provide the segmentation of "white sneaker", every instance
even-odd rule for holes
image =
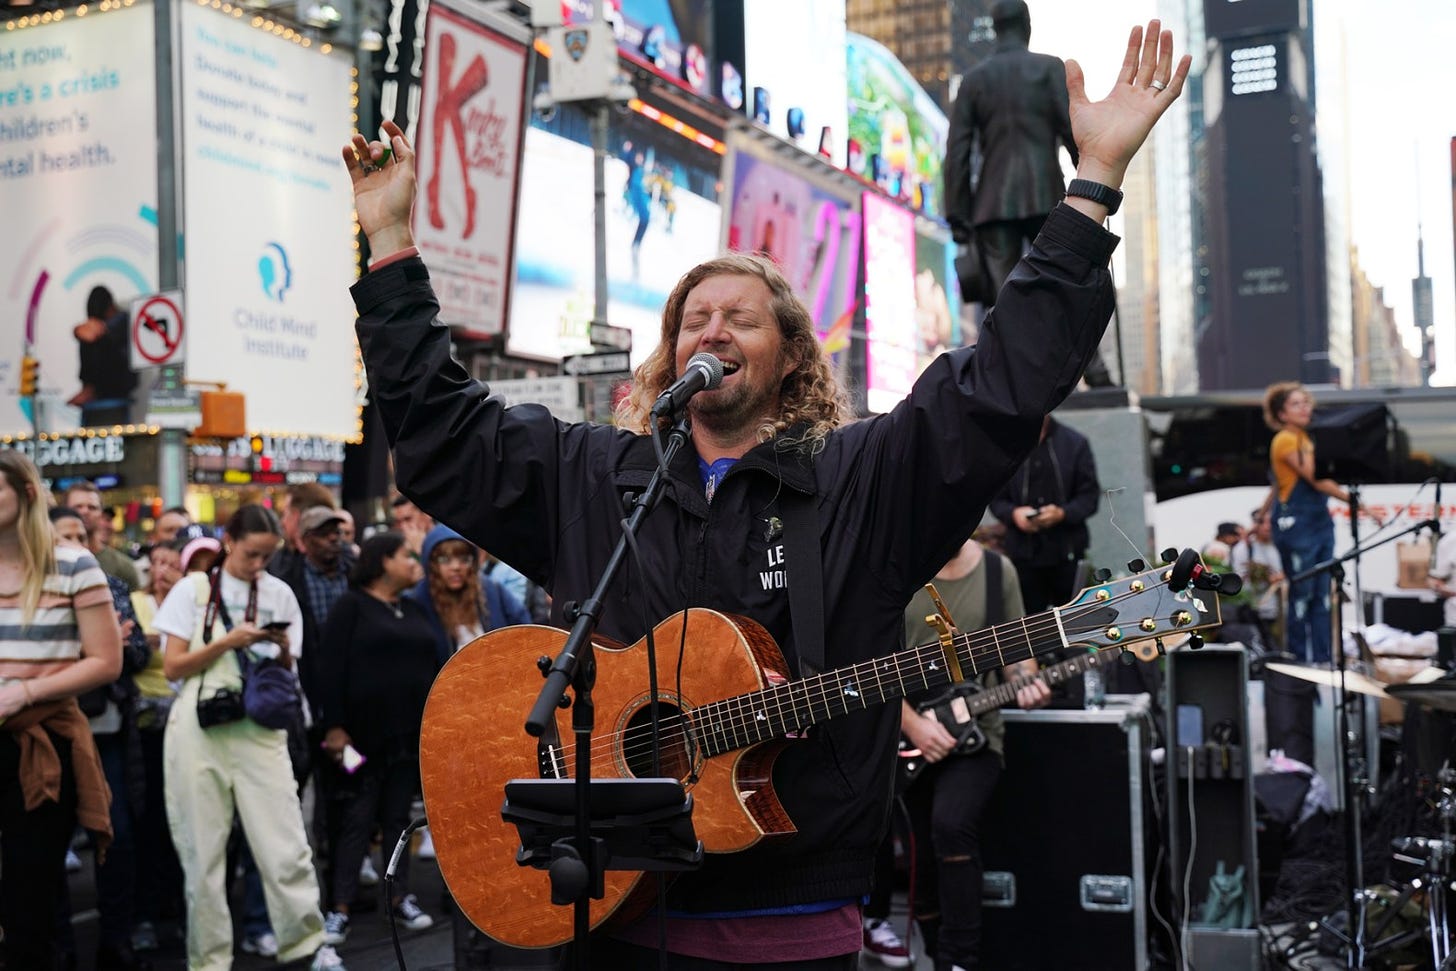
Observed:
[[[373,887],[378,885],[380,878],[373,861],[372,855],[366,855],[361,863],[359,875],[359,882],[362,887]]]
[[[869,919],[865,925],[863,935],[863,953],[889,968],[905,968],[910,966],[911,960],[908,949],[896,933],[889,921],[882,919]]]
[[[279,946],[276,936],[271,932],[267,932],[254,936],[245,936],[241,944],[241,948],[244,952],[254,954],[267,958],[273,958],[278,954]]]
[[[345,971],[345,965],[332,946],[326,944],[317,951],[310,966],[310,971]]]
[[[425,860],[432,860],[436,859],[436,853],[429,828],[426,827],[421,830],[421,841],[416,855],[418,859]]]
[[[414,894],[409,894],[404,896],[394,910],[396,918],[404,927],[410,930],[422,930],[433,926],[433,918],[421,909]]]
[[[329,946],[342,944],[347,937],[349,922],[349,915],[343,912],[331,911],[325,916],[324,925],[324,941]]]

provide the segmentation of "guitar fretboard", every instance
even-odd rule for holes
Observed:
[[[904,697],[910,692],[942,686],[956,680],[938,640],[851,666],[703,705],[692,711],[692,740],[706,758],[778,737],[800,733],[818,722]],[[1012,664],[1062,646],[1065,642],[1058,608],[1037,615],[1017,619],[975,633],[954,635],[952,642],[962,678],[973,678],[984,671]]]

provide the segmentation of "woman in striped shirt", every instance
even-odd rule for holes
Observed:
[[[114,681],[121,670],[120,634],[105,577],[89,551],[55,545],[41,480],[33,464],[19,452],[0,449],[0,720],[0,869],[16,878],[0,881],[0,915],[7,968],[40,968],[52,965],[57,899],[65,879],[64,856],[77,821],[97,834],[98,853],[103,853],[110,836],[109,793],[88,724],[75,701],[77,695]]]

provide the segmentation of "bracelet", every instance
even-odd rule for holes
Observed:
[[[35,703],[28,680],[22,680],[21,683],[25,696],[27,708]]]

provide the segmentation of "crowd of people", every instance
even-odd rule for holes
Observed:
[[[184,940],[190,969],[231,967],[237,918],[242,951],[322,969],[340,968],[350,908],[378,882],[372,847],[393,850],[419,797],[418,740],[425,697],[437,670],[459,646],[500,625],[531,622],[532,614],[504,584],[512,572],[402,500],[394,506],[398,521],[354,545],[353,520],[322,485],[293,485],[276,512],[262,503],[243,504],[218,531],[196,524],[181,506],[158,513],[138,561],[111,544],[111,514],[98,487],[80,480],[51,495],[28,459],[15,451],[0,452],[0,591],[0,761],[0,868],[27,878],[0,881],[0,918],[7,967],[136,969],[172,935]],[[81,864],[70,848],[78,834],[87,834],[94,852],[99,938],[95,955],[78,955],[71,929],[67,871]],[[282,666],[294,687],[282,727],[266,727],[250,716],[243,700],[244,676],[266,661]],[[407,931],[428,928],[435,922],[408,890],[407,863],[387,904]],[[313,824],[303,818],[304,790],[314,784]],[[238,873],[243,877],[239,914],[229,904]],[[545,598],[519,577],[523,595]]]

